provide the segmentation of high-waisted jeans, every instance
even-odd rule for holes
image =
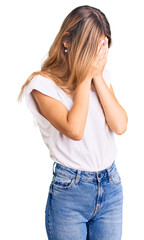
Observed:
[[[101,171],[82,171],[73,169],[54,162],[53,165],[53,177],[49,189],[45,210],[45,224],[47,235],[49,240],[121,240],[122,234],[123,198],[123,189],[121,179],[114,160],[111,166]],[[55,170],[54,169],[54,164],[56,163]]]

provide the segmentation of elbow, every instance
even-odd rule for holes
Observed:
[[[75,139],[77,141],[78,141],[82,140],[83,136],[79,135],[77,135]]]
[[[82,140],[83,137],[84,136],[78,133],[74,133],[76,134],[73,134],[73,140],[79,141]]]
[[[121,128],[116,131],[117,136],[118,135],[121,135],[126,132],[127,128],[126,126],[125,128]]]
[[[71,139],[77,141],[78,141],[82,140],[83,136],[83,134],[82,134],[78,131],[74,130],[71,135]]]
[[[121,135],[126,132],[127,128],[128,118],[127,118],[126,122],[123,126],[118,128],[116,132],[117,135]]]

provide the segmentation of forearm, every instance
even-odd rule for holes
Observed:
[[[91,86],[91,81],[88,79],[86,79],[80,84],[76,92],[74,102],[72,107],[68,115],[68,121],[71,125],[72,129],[76,134],[78,136],[82,137],[84,131],[87,118],[89,103],[90,90]]]
[[[121,134],[126,131],[128,118],[126,112],[122,106],[121,106],[117,100],[113,95],[110,90],[105,81],[102,77],[97,77],[99,78],[93,78],[93,81],[97,91],[105,116],[107,123],[111,129],[113,131],[117,134]]]

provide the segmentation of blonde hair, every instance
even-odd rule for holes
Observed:
[[[25,88],[33,78],[35,76],[39,74],[45,77],[50,78],[66,93],[74,95],[78,86],[87,76],[91,65],[96,55],[99,41],[102,35],[107,36],[108,40],[108,47],[112,46],[111,45],[111,32],[109,23],[106,17],[103,12],[96,8],[87,5],[83,5],[78,7],[74,9],[68,14],[64,20],[58,33],[49,51],[49,55],[47,59],[43,63],[41,67],[41,71],[33,72],[22,86],[18,97],[18,101],[20,101]],[[67,52],[65,52],[63,42],[66,41],[70,41],[70,47]]]

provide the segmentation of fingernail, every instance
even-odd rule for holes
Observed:
[[[104,43],[105,40],[104,39],[100,42],[103,43]]]
[[[106,44],[106,41],[104,39],[103,46]]]

